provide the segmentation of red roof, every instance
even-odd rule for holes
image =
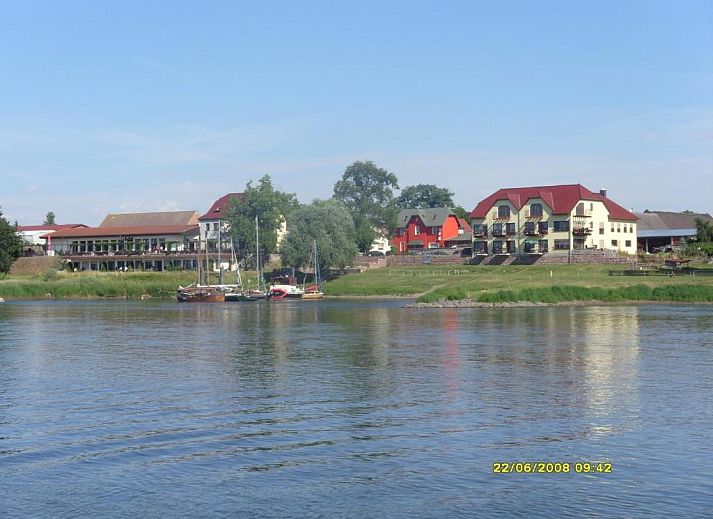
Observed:
[[[457,218],[459,226],[460,227],[465,229],[469,229],[470,228],[470,224],[463,218]]]
[[[112,237],[162,235],[171,235],[182,234],[193,230],[197,230],[197,225],[166,225],[144,226],[128,226],[110,227],[78,228],[61,230],[40,237],[44,238],[50,235],[53,239],[64,238]]]
[[[609,212],[610,218],[618,220],[638,220],[638,217],[602,194],[593,192],[578,183],[571,185],[562,185],[500,189],[477,204],[471,214],[471,218],[485,218],[489,210],[494,206],[497,201],[505,200],[510,201],[518,211],[529,199],[538,198],[543,200],[551,209],[554,214],[570,214],[577,203],[583,200],[598,201],[603,202]]]
[[[62,224],[60,225],[40,225],[18,226],[17,229],[18,232],[29,231],[56,231],[66,229],[81,227],[88,227],[83,224]]]
[[[244,194],[242,193],[229,193],[215,201],[207,213],[199,217],[199,220],[214,220],[224,218],[230,207],[230,203],[234,200],[243,200]]]

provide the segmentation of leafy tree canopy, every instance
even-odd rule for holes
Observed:
[[[384,169],[378,167],[371,161],[357,161],[347,167],[342,177],[334,186],[334,198],[344,203],[351,213],[357,227],[362,226],[365,222],[378,229],[390,229],[394,227],[396,213],[393,194],[393,190],[398,188],[398,180],[396,176]]]
[[[471,223],[470,211],[468,211],[461,206],[454,206],[453,210],[458,218],[460,218],[465,219],[470,225]]]
[[[396,199],[396,204],[399,209],[406,209],[417,208],[415,209],[442,207],[451,207],[454,205],[452,192],[446,188],[441,188],[431,184],[417,184],[419,185],[409,186],[402,190],[400,196]]]
[[[713,224],[709,221],[705,220],[701,218],[696,218],[695,221],[697,233],[697,242],[713,242]]]
[[[252,181],[247,183],[242,200],[234,200],[226,218],[229,228],[228,234],[240,250],[255,251],[255,217],[258,216],[260,236],[260,247],[263,254],[275,253],[277,249],[277,232],[283,222],[298,205],[297,199],[294,194],[279,191],[274,188],[269,175],[264,175],[258,182],[257,186],[254,186]]]
[[[1,209],[0,212],[0,272],[4,273],[8,272],[11,264],[22,254],[23,246],[22,239],[16,233],[16,227],[11,225],[3,216]]]
[[[46,215],[43,225],[56,225],[55,220],[55,214],[51,211],[49,211]]]
[[[288,218],[288,234],[281,248],[282,260],[284,265],[296,267],[309,267],[313,258],[313,241],[316,240],[317,244],[320,269],[325,272],[328,268],[342,268],[350,264],[357,252],[355,241],[355,228],[349,209],[340,201],[333,199],[329,200],[316,200],[311,204],[301,206],[293,211]]]

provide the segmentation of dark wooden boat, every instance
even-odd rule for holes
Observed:
[[[180,287],[177,291],[177,298],[178,302],[194,303],[203,302],[225,302],[225,293],[209,286],[190,286],[188,287]]]

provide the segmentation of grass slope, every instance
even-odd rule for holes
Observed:
[[[520,300],[554,302],[568,300],[685,300],[689,293],[699,301],[708,301],[706,289],[713,289],[713,276],[693,278],[689,276],[612,277],[608,275],[610,270],[621,270],[623,266],[611,265],[561,265],[535,266],[424,266],[396,269],[386,268],[344,276],[326,284],[324,294],[338,296],[420,296],[419,301],[430,302],[445,299],[451,300],[470,299],[491,302]],[[670,292],[654,291],[648,289],[669,287]],[[708,287],[699,292],[694,292],[690,287]],[[679,286],[678,293],[672,290]]]

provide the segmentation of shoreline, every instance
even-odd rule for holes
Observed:
[[[552,303],[535,301],[523,301],[490,303],[471,300],[454,300],[452,301],[444,300],[433,302],[415,302],[404,305],[403,308],[415,309],[436,308],[522,308],[545,307],[573,307],[616,306],[620,306],[634,304],[639,305],[673,305],[677,306],[692,305],[713,305],[713,302],[707,301],[675,301],[653,300],[633,300],[611,301],[592,300],[586,301],[577,300]]]

